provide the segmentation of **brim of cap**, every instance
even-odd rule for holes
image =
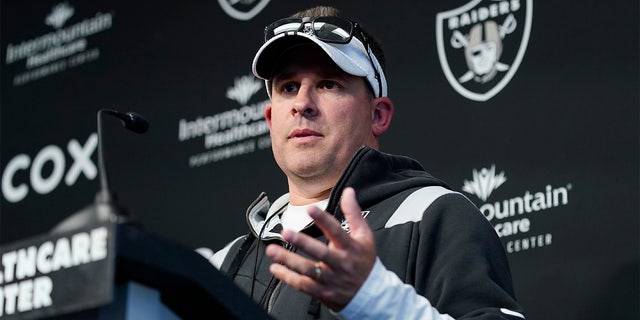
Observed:
[[[327,43],[317,39],[314,36],[303,33],[292,34],[284,34],[275,37],[263,44],[256,54],[253,61],[252,70],[256,77],[266,80],[270,79],[273,73],[273,69],[277,62],[279,57],[287,50],[295,46],[306,43],[313,43],[320,47],[341,69],[347,73],[357,76],[364,77],[368,74],[371,67],[367,67],[368,60],[362,61],[358,61],[357,54],[353,51],[357,50],[352,43],[346,44],[337,44]]]

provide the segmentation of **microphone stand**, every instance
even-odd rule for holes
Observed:
[[[110,187],[106,163],[104,155],[102,123],[102,114],[114,116],[120,119],[126,128],[137,133],[142,134],[148,130],[148,122],[138,114],[131,112],[124,114],[114,110],[108,109],[100,109],[97,113],[98,157],[98,165],[100,185],[100,190],[97,192],[94,203],[84,208],[65,219],[53,228],[49,233],[61,233],[80,228],[84,226],[97,224],[109,221],[117,223],[131,223],[139,226],[137,219],[118,203],[116,195],[112,191]]]

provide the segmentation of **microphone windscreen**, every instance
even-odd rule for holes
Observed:
[[[149,124],[142,116],[137,113],[133,112],[129,112],[125,115],[129,116],[127,121],[125,121],[125,127],[132,131],[133,131],[140,134],[144,133],[148,130],[149,126]]]

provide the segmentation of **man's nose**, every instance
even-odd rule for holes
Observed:
[[[310,87],[306,86],[302,86],[299,90],[293,103],[291,112],[293,116],[299,115],[303,117],[312,117],[316,115],[318,110],[315,100],[316,100],[313,91]]]

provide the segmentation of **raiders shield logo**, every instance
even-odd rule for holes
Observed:
[[[436,34],[438,54],[443,71],[448,81],[456,91],[466,98],[477,101],[486,101],[501,91],[510,81],[517,70],[524,56],[530,34],[532,19],[533,0],[473,0],[461,7],[436,14]]]
[[[270,0],[218,0],[219,4],[226,13],[233,18],[244,21],[252,19],[254,17],[266,7]]]

